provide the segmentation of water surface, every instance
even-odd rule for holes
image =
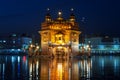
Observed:
[[[48,59],[35,57],[31,58],[27,56],[12,56],[6,55],[8,56],[0,56],[0,80],[120,80],[120,56],[93,56],[90,58],[82,58],[64,59]]]

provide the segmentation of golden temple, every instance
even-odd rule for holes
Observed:
[[[45,20],[41,25],[41,30],[39,31],[41,39],[41,54],[45,55],[56,56],[74,56],[78,54],[79,52],[79,36],[81,32],[79,29],[79,26],[77,22],[76,21],[75,16],[72,12],[71,14],[69,18],[70,19],[65,19],[62,17],[62,13],[60,10],[58,13],[58,17],[56,19],[52,19],[51,15],[48,12],[46,16],[45,15]]]

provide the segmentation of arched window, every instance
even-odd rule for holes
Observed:
[[[64,34],[60,32],[58,32],[55,36],[55,41],[57,44],[61,44],[64,43]]]

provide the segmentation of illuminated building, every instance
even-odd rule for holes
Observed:
[[[0,55],[2,53],[6,54],[4,53],[11,53],[15,52],[16,53],[26,51],[29,47],[29,46],[32,42],[32,38],[31,38],[27,36],[23,36],[15,34],[11,34],[13,35],[10,35],[6,37],[2,36],[4,37],[0,37]]]
[[[82,51],[82,48],[81,48],[83,45],[85,49],[84,50],[88,48],[86,47],[88,44],[91,50],[90,52],[93,53],[106,53],[107,54],[114,53],[112,54],[116,53],[120,53],[120,39],[118,38],[112,38],[108,36],[104,36],[106,37],[86,37],[85,40],[84,44],[81,44],[80,46],[80,51]]]
[[[59,55],[70,56],[75,55],[77,54],[79,50],[79,45],[78,47],[79,41],[79,36],[81,32],[79,30],[79,26],[77,22],[76,21],[75,17],[73,13],[71,14],[69,19],[65,20],[62,16],[62,12],[60,10],[58,13],[58,17],[56,19],[52,19],[51,15],[49,13],[45,16],[45,20],[41,25],[41,31],[39,31],[39,32],[41,36],[41,49],[43,56],[44,54],[51,55]]]

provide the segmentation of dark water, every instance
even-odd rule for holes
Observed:
[[[39,58],[33,57],[35,58],[30,58],[26,56],[0,56],[0,80],[120,80],[120,56],[93,56],[90,58],[83,59],[83,58],[65,59],[47,59]]]

